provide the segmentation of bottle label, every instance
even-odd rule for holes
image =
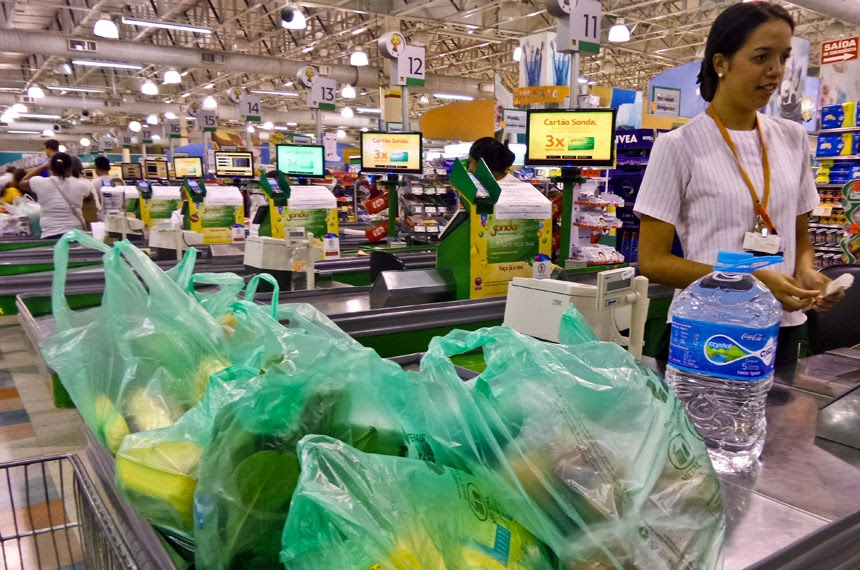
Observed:
[[[752,381],[765,378],[773,373],[779,328],[778,323],[766,329],[720,324],[673,316],[669,355],[669,363],[676,368],[685,371],[736,380]]]

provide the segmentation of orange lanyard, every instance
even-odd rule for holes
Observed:
[[[768,156],[760,121],[756,118],[756,126],[760,137],[764,180],[764,192],[763,201],[759,200],[756,190],[748,174],[740,162],[737,150],[727,130],[712,106],[708,106],[707,113],[715,122],[734,157],[752,198],[755,211],[759,218],[756,230],[757,232],[761,223],[765,225],[771,233],[776,233],[775,227],[767,213],[766,209],[770,194],[770,170]]]

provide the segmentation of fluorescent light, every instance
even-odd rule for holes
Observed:
[[[41,135],[44,136],[50,137],[54,135],[54,131],[52,129],[48,128],[47,128],[42,131]]]
[[[140,131],[142,127],[141,123],[137,121],[130,121],[128,125],[128,129],[132,132],[140,132]]]
[[[251,93],[260,94],[280,96],[293,97],[298,97],[300,93],[296,92],[285,91],[267,90],[250,90]]]
[[[522,57],[522,48],[521,46],[517,46],[514,50],[513,55],[513,60],[516,61],[520,61]]]
[[[63,91],[71,92],[94,93],[104,93],[105,91],[101,89],[93,88],[88,88],[68,86],[48,86],[48,90]]]
[[[26,130],[8,130],[7,133],[12,134],[40,134],[40,132],[38,131]]]
[[[301,10],[296,7],[291,9],[292,18],[288,21],[283,19],[282,16],[281,26],[286,29],[291,29],[298,30],[306,28],[306,19],[304,15]]]
[[[218,102],[213,96],[208,96],[203,100],[202,105],[204,109],[216,109],[218,106]]]
[[[624,19],[620,18],[616,22],[616,24],[611,27],[608,36],[608,41],[615,43],[622,43],[630,40],[630,32],[624,23]]]
[[[27,113],[28,109],[24,104],[20,103],[15,103],[9,108],[15,113],[16,117],[22,113]]]
[[[292,81],[288,81],[284,83],[284,87],[289,87],[293,86],[294,82]]]
[[[59,145],[58,149],[60,153],[61,152],[66,152],[67,148],[66,149],[65,145]]]
[[[160,140],[160,135],[156,134],[152,134],[151,140],[155,141],[156,140]]]
[[[208,83],[202,86],[205,89],[212,89],[216,86],[212,83]]]
[[[288,127],[296,127],[297,125],[297,123],[295,122],[288,122],[286,123]]]
[[[345,118],[352,118],[354,115],[353,111],[351,107],[348,106],[343,108],[341,112],[341,116]]]
[[[176,114],[172,112],[169,111],[165,113],[164,114],[165,119],[172,120],[177,118]]]
[[[74,65],[93,67],[122,69],[133,70],[139,70],[143,69],[143,65],[117,62],[102,61],[90,60],[74,59],[70,62]]]
[[[366,27],[362,27],[352,32],[352,35],[358,35],[366,31],[367,29]]]
[[[351,85],[347,84],[342,88],[341,93],[341,97],[350,99],[356,97],[356,92],[355,88]]]
[[[480,44],[476,46],[478,48],[485,47],[489,45],[489,42],[485,42],[485,43]]]
[[[429,100],[426,95],[421,95],[419,99],[419,103],[424,104],[430,103],[429,102]]]
[[[580,76],[577,80],[579,84],[584,84],[588,83],[588,79],[585,77]]]
[[[203,34],[209,34],[213,31],[208,28],[183,24],[140,20],[123,17],[121,22],[124,24],[142,27],[148,27],[184,31]]]
[[[336,131],[336,135],[338,139],[342,139],[346,137],[346,133],[343,129],[339,129]]]
[[[255,128],[252,124],[248,124],[246,128],[246,131],[249,133],[254,133],[256,129]]]
[[[91,142],[89,138],[85,137],[82,137],[79,142],[82,146],[86,147],[90,146]]]
[[[40,86],[34,84],[29,87],[27,91],[27,95],[32,98],[36,99],[45,97],[45,93]]]
[[[309,53],[314,50],[313,46],[306,46],[306,47],[302,49],[302,53]]]
[[[99,37],[110,39],[119,39],[118,27],[117,27],[116,23],[111,20],[108,15],[103,14],[99,20],[94,25],[93,30],[93,34]]]
[[[474,99],[474,97],[462,95],[453,94],[435,93],[434,96],[439,99],[446,99],[457,100],[470,101]]]
[[[369,65],[368,55],[363,51],[357,50],[350,55],[350,65],[357,66],[365,66]]]
[[[367,114],[381,114],[381,109],[377,108],[376,108],[357,107],[359,108],[356,109],[358,113]]]
[[[185,77],[191,72],[187,70],[180,73],[181,78],[182,77]]]
[[[274,127],[274,123],[271,121],[265,121],[261,126],[262,129],[267,130],[272,130]]]
[[[62,118],[60,115],[52,114],[27,113],[26,113],[22,113],[17,116],[23,118],[39,119],[58,120]]]
[[[169,69],[164,72],[163,77],[163,84],[177,84],[181,83],[181,77],[179,73],[174,69]]]
[[[140,90],[142,94],[147,95],[158,95],[158,88],[156,84],[152,81],[147,79],[141,85]]]
[[[157,125],[158,123],[158,118],[156,114],[151,114],[146,117],[146,123],[150,125]]]
[[[367,127],[363,127],[359,130],[362,132],[368,132],[369,130],[369,128]]]
[[[289,127],[283,126],[285,127],[280,126],[276,126],[275,125],[274,130],[283,131],[288,131],[289,129]]]
[[[191,96],[191,93],[184,93],[179,96],[182,98],[187,98]]]

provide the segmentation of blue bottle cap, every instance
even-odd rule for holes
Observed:
[[[715,271],[735,273],[751,273],[758,269],[771,265],[782,262],[783,258],[780,256],[756,256],[752,253],[746,252],[733,252],[723,251],[718,253],[717,262],[714,266]]]

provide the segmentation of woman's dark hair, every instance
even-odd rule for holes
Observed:
[[[66,153],[57,152],[50,158],[50,169],[52,174],[64,179],[71,173],[72,163],[71,157]]]
[[[97,156],[94,160],[94,166],[96,170],[103,171],[109,171],[111,166],[108,158],[104,156]]]
[[[504,144],[491,137],[484,137],[475,141],[470,149],[469,154],[474,160],[483,159],[489,168],[494,173],[503,173],[512,165],[515,159],[515,154]]]
[[[735,55],[746,42],[750,34],[759,26],[771,20],[780,19],[789,24],[793,33],[796,24],[788,11],[782,7],[763,0],[735,4],[723,11],[716,19],[712,25],[707,39],[704,57],[697,81],[700,85],[701,96],[708,102],[712,101],[717,90],[718,78],[713,62],[714,56],[719,53],[728,59]]]
[[[13,180],[15,184],[19,184],[22,179],[26,176],[27,172],[25,169],[21,168],[16,168],[14,171],[13,176]]]

